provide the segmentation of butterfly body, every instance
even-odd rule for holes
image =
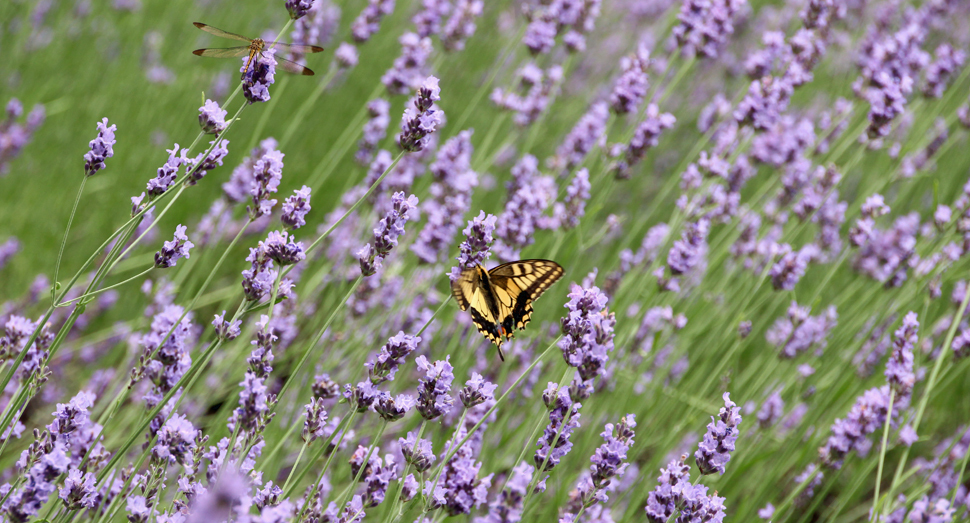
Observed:
[[[500,358],[505,361],[501,346],[506,339],[514,338],[514,331],[524,329],[529,322],[533,311],[532,302],[561,277],[564,271],[559,264],[550,260],[532,259],[507,263],[488,270],[480,265],[464,270],[452,284],[453,295],[463,311],[470,310],[474,322],[481,333],[498,347]]]

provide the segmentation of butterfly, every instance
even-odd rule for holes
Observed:
[[[247,72],[254,58],[266,49],[266,43],[261,38],[250,39],[240,35],[222,30],[200,22],[194,22],[195,26],[204,31],[217,36],[247,43],[247,45],[229,48],[211,48],[194,50],[193,54],[199,56],[223,58],[249,56],[243,75]],[[303,54],[322,52],[323,48],[312,45],[291,44],[276,42],[273,47],[281,50]],[[304,75],[314,75],[313,71],[308,68],[279,56],[274,56],[278,66],[288,72]]]
[[[533,310],[532,303],[564,274],[563,268],[556,262],[540,259],[530,259],[506,263],[489,270],[480,265],[465,270],[451,284],[453,295],[462,310],[471,310],[472,319],[480,332],[497,346],[500,358],[504,362],[504,355],[501,346],[505,339],[513,338],[515,329],[521,330],[529,323]]]

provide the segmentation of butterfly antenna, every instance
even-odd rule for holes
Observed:
[[[503,363],[505,361],[503,349],[502,351],[501,346],[497,346],[499,357],[500,355],[500,359]]]

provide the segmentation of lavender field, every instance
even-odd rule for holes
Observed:
[[[0,522],[93,523],[581,522],[870,521],[929,523],[970,520],[970,153],[970,3],[958,0],[525,0],[7,0],[0,9],[0,309]],[[498,351],[451,294],[461,271],[523,259],[554,260],[565,272],[541,297],[524,289],[534,308],[530,323]],[[246,45],[197,30],[194,21],[266,41],[263,51],[225,59],[193,56],[193,49]],[[325,47],[323,51],[271,48],[274,41]]]

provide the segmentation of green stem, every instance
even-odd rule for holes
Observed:
[[[91,298],[106,291],[122,286],[130,282],[140,278],[146,275],[156,268],[154,265],[132,277],[110,286],[101,288],[92,292],[84,294],[80,296],[64,302],[62,302],[56,305],[58,307],[63,307],[75,302]]]
[[[52,303],[56,303],[55,297],[58,286],[59,269],[61,265],[63,254],[72,225],[88,176],[85,174],[82,178],[80,186],[78,190],[60,246],[55,265],[54,275],[51,293]]]
[[[296,459],[293,464],[287,477],[282,487],[282,489],[284,492],[288,490],[290,483],[293,478],[293,473],[297,468],[301,460],[304,453],[308,447],[310,439],[309,439],[303,443]],[[294,423],[293,426],[295,427],[298,425]]]
[[[890,424],[892,419],[892,410],[895,397],[895,391],[893,388],[890,393],[886,419],[883,432],[876,477],[873,499],[873,506],[871,513],[870,521],[877,521],[879,513],[879,497],[881,481],[881,477],[883,469],[886,451]]]

